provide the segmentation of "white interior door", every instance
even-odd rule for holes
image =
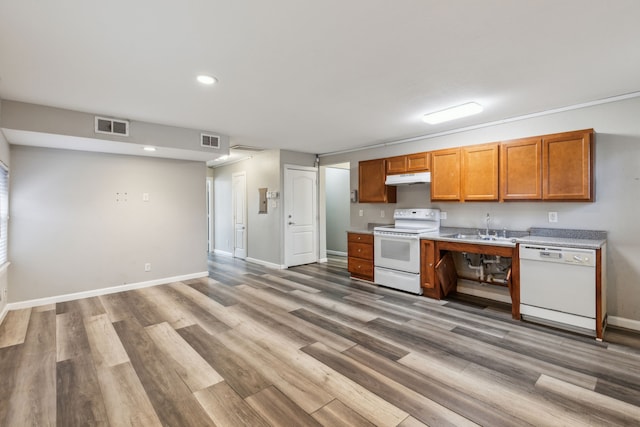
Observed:
[[[284,173],[284,219],[285,241],[285,263],[287,267],[317,262],[318,258],[318,220],[317,197],[317,170],[313,168],[300,167],[286,165]]]
[[[243,258],[247,258],[247,214],[246,191],[246,172],[232,173],[232,200],[233,216],[234,244],[233,253],[234,257]]]

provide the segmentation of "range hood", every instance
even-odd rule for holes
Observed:
[[[430,172],[420,172],[418,173],[411,173],[392,175],[388,175],[386,178],[385,185],[393,186],[402,185],[416,184],[423,183],[431,183],[431,176]]]

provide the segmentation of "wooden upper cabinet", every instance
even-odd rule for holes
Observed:
[[[496,201],[499,199],[498,176],[499,165],[498,161],[499,157],[499,144],[493,142],[492,144],[476,145],[461,148],[462,160],[462,199],[466,201]]]
[[[550,135],[542,137],[542,175],[543,197],[546,200],[581,201],[593,201],[593,145],[592,141],[593,129]]]
[[[386,174],[389,175],[406,173],[417,172],[424,172],[429,171],[430,163],[430,152],[421,152],[412,154],[392,157],[386,159]]]
[[[538,137],[515,140],[503,143],[500,145],[500,192],[501,200],[542,200],[542,170],[541,166],[542,156],[542,139]]]
[[[386,174],[388,175],[405,173],[407,169],[407,158],[406,154],[401,156],[392,157],[386,159]]]
[[[430,152],[421,152],[407,155],[407,165],[406,172],[425,172],[430,170]]]
[[[515,140],[502,143],[500,157],[500,190],[501,200],[544,200],[567,201],[593,201],[593,130],[589,129]]]
[[[385,185],[386,173],[386,159],[377,159],[359,162],[359,201],[362,203],[396,203],[396,187]]]
[[[454,148],[452,149],[447,149],[431,152],[431,201],[459,201],[461,198],[461,148]]]

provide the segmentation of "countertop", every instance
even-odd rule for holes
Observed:
[[[387,226],[392,225],[394,224],[384,223],[368,223],[366,228],[358,227],[353,227],[347,228],[346,232],[349,233],[372,234],[373,234],[374,228],[380,226]]]
[[[518,244],[531,244],[543,246],[565,247],[583,249],[601,249],[606,243],[606,232],[594,230],[558,229],[532,227],[525,231],[506,230],[507,238],[503,238],[503,230],[490,230],[490,234],[500,236],[495,240],[483,240],[476,237],[478,233],[478,228],[446,227],[441,227],[439,231],[422,235],[421,239],[477,244],[496,246],[514,247]],[[369,234],[373,234],[373,229],[377,226],[390,224],[383,224],[369,223],[366,228],[349,228],[346,232]],[[468,239],[451,237],[456,234],[470,237]]]
[[[562,229],[538,228],[530,228],[530,235],[518,240],[522,244],[529,244],[586,249],[601,249],[606,243],[606,231],[588,230]]]

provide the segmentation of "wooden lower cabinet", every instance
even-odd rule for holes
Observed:
[[[424,296],[436,299],[442,299],[450,293],[455,293],[458,279],[455,264],[450,252],[457,252],[478,253],[488,255],[497,255],[512,258],[512,273],[508,281],[508,286],[512,302],[512,317],[516,320],[520,319],[520,299],[518,246],[514,247],[508,247],[459,242],[421,240],[421,285]]]
[[[362,233],[348,233],[348,270],[351,274],[352,277],[370,281],[374,281],[374,254],[373,235]]]
[[[435,280],[435,242],[431,240],[421,240],[421,285],[424,295],[431,298],[439,299],[439,295]]]

